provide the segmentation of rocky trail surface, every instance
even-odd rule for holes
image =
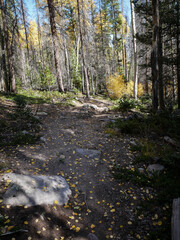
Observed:
[[[81,102],[75,107],[64,107],[53,104],[43,104],[39,107],[37,115],[42,124],[40,133],[42,136],[40,141],[32,145],[26,145],[14,147],[1,151],[1,158],[5,159],[9,166],[6,174],[12,173],[30,176],[60,176],[65,179],[69,186],[71,194],[67,203],[62,205],[59,204],[58,200],[53,200],[54,204],[22,204],[16,205],[5,203],[1,200],[0,212],[6,216],[5,233],[0,239],[34,240],[39,239],[48,240],[71,239],[82,240],[89,239],[93,240],[116,239],[137,239],[132,236],[134,229],[133,223],[134,219],[134,211],[136,207],[138,198],[142,195],[141,190],[131,186],[130,183],[123,184],[115,180],[112,173],[112,168],[117,162],[122,165],[127,164],[131,165],[133,157],[129,149],[129,139],[124,136],[111,138],[105,131],[105,125],[118,117],[115,113],[107,112],[110,102],[97,100],[90,100]],[[3,183],[3,190],[1,194],[2,199],[11,181],[6,179]],[[46,187],[44,183],[39,185],[42,191],[46,191]],[[48,192],[51,199],[56,195],[52,196],[52,192]],[[46,197],[43,194],[41,198]]]

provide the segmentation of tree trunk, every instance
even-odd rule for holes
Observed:
[[[95,95],[94,80],[93,71],[91,67],[91,79],[92,91],[92,95]]]
[[[145,93],[148,94],[149,94],[149,90],[148,77],[148,49],[149,49],[147,45],[146,48],[146,71],[145,86]],[[146,0],[146,17],[147,19],[148,14],[148,10],[147,12],[148,6],[148,0]],[[146,33],[148,33],[148,27],[146,27]],[[147,22],[145,23],[148,23],[148,21],[146,20]]]
[[[162,65],[163,58],[162,43],[162,29],[160,26],[159,31],[159,54],[158,58],[159,70],[159,105],[161,110],[163,110],[165,106],[164,105],[164,93],[163,89],[164,91],[163,86],[163,63]]]
[[[67,79],[68,87],[68,91],[71,90],[71,86],[72,88],[71,83],[70,72],[69,59],[68,52],[66,44],[66,40],[65,39],[65,43],[64,46],[65,44],[64,48],[65,54],[65,59],[66,71]]]
[[[10,87],[8,79],[7,69],[6,64],[5,49],[4,39],[4,35],[2,31],[1,26],[0,27],[0,35],[1,41],[2,57],[2,65],[3,71],[5,86],[5,91],[8,92],[10,91]]]
[[[52,37],[54,52],[55,65],[56,73],[56,77],[58,88],[58,89],[60,92],[64,92],[64,89],[62,77],[60,65],[60,58],[58,48],[58,42],[57,33],[55,17],[55,11],[54,0],[49,0],[47,1],[48,3],[49,14],[51,29]]]
[[[81,45],[81,53],[83,65],[84,73],[85,77],[86,93],[87,98],[89,98],[90,94],[89,96],[89,83],[86,64],[84,53],[84,45],[82,33],[81,27],[81,23],[80,10],[79,0],[77,0],[78,17],[79,26],[79,30]]]
[[[177,74],[178,90],[178,107],[180,110],[180,28],[179,19],[180,9],[179,11],[180,5],[179,7],[180,1],[178,0],[177,1],[177,42],[176,40],[177,44]]]
[[[159,76],[159,63],[158,65],[159,45],[159,0],[152,0],[153,18],[153,29],[152,48],[152,57],[151,61],[152,67],[152,100],[153,110],[156,111],[157,111],[159,102],[158,95]]]
[[[13,61],[13,55],[11,50],[11,46],[9,36],[9,32],[7,24],[7,20],[5,11],[4,4],[3,0],[0,0],[1,10],[3,26],[4,35],[6,43],[6,48],[8,61],[9,71],[9,77],[11,85],[11,91],[15,93],[17,92],[16,90],[16,86],[15,75]]]
[[[21,67],[21,71],[22,85],[24,88],[26,86],[26,82],[25,67],[25,54],[23,50],[24,49],[20,49],[21,53],[21,65],[22,63]]]
[[[41,62],[42,67],[44,68],[44,58],[42,48],[41,38],[42,34],[41,33],[41,29],[39,15],[39,0],[35,0],[36,4],[37,19],[38,27],[38,36],[39,50]]]
[[[26,44],[27,52],[27,56],[28,64],[30,75],[30,84],[32,87],[32,78],[33,80],[32,73],[32,69],[30,57],[29,48],[28,36],[26,24],[25,13],[24,9],[24,5],[23,0],[21,0],[21,9],[23,18],[23,22],[25,33]]]
[[[132,27],[133,41],[134,57],[134,95],[135,99],[137,99],[137,95],[138,81],[138,71],[137,56],[137,51],[136,36],[136,27],[135,18],[134,5],[133,0],[131,0],[131,9]]]

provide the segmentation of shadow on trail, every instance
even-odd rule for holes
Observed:
[[[8,215],[11,222],[11,226],[15,226],[11,231],[11,232],[15,231],[22,230],[22,232],[13,233],[9,235],[1,236],[0,235],[0,239],[5,240],[3,239],[10,240],[14,237],[19,240],[29,239],[27,238],[32,236],[32,239],[54,240],[55,238],[60,239],[63,237],[62,239],[66,240],[71,239],[87,239],[88,234],[92,231],[90,225],[92,224],[92,220],[87,218],[85,222],[81,223],[80,220],[78,223],[71,221],[69,217],[72,215],[71,210],[65,209],[61,206],[56,206],[56,211],[52,205],[40,205],[32,207],[26,208],[17,206],[13,207],[12,206],[8,209],[3,209],[2,214]],[[102,231],[102,229],[97,231],[96,235],[98,236],[99,240],[103,240],[106,238],[105,235],[106,230]],[[24,233],[23,230],[29,231]],[[96,208],[96,213],[99,214]],[[28,225],[23,223],[28,222]],[[94,220],[93,224],[95,222],[95,218]],[[78,229],[78,232],[75,230]]]

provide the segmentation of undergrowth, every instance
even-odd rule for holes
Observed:
[[[153,132],[161,136],[166,135],[167,135],[178,140],[180,140],[180,123],[179,119],[173,118],[172,118],[170,113],[164,113],[162,114],[151,114],[147,116],[140,116],[139,118],[138,114],[133,114],[126,118],[116,120],[115,123],[111,123],[106,126],[109,128],[119,128],[121,132],[122,133],[126,134],[139,135],[144,136],[152,133]]]
[[[140,210],[136,210],[137,224],[141,215],[152,216],[153,212],[155,215],[157,209],[161,209],[161,221],[157,222],[150,228],[146,239],[160,239],[169,240],[171,237],[171,223],[172,203],[174,198],[180,197],[180,152],[178,147],[178,143],[180,139],[180,122],[178,117],[173,116],[172,112],[168,111],[160,111],[156,114],[150,111],[150,104],[148,96],[144,96],[133,105],[130,99],[122,99],[119,103],[119,109],[123,113],[123,117],[117,120],[113,123],[107,124],[107,130],[113,132],[113,129],[119,129],[119,134],[129,134],[138,137],[137,144],[132,144],[129,151],[134,152],[133,168],[126,166],[124,167],[114,166],[113,171],[114,178],[123,183],[131,183],[135,186],[145,189],[152,189],[152,194],[140,200],[138,204],[140,206]],[[157,163],[162,164],[165,168],[163,172],[150,173],[146,170],[148,165]],[[177,142],[176,146],[171,145],[162,140],[164,136],[168,136]],[[163,209],[167,209],[163,213]]]
[[[150,177],[146,172],[142,173],[137,169],[133,170],[124,168],[113,168],[115,180],[116,179],[122,182],[130,182],[137,186],[147,188],[145,187],[150,187],[155,193],[152,199],[148,197],[143,199],[139,204],[141,208],[141,212],[136,212],[137,218],[143,213],[148,215],[152,214],[153,210],[160,207],[162,209],[166,205],[170,207],[166,210],[166,215],[164,218],[162,225],[157,228],[152,228],[147,239],[152,239],[150,240],[159,239],[169,240],[171,236],[170,237],[171,230],[170,232],[171,222],[171,209],[172,203],[174,198],[178,198],[180,195],[180,178],[179,174],[175,174],[174,169],[168,169],[162,173],[151,174]]]

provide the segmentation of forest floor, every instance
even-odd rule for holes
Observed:
[[[28,231],[26,232],[21,231],[13,234],[2,236],[1,239],[34,240],[39,239],[48,240],[67,239],[86,240],[89,233],[95,234],[99,240],[110,239],[147,239],[152,228],[156,231],[161,227],[165,214],[161,215],[159,208],[154,206],[150,215],[146,216],[143,212],[137,215],[137,211],[141,211],[140,202],[144,199],[149,198],[153,198],[154,192],[150,186],[139,187],[128,181],[120,181],[115,179],[113,173],[114,166],[122,167],[124,166],[133,172],[134,168],[133,162],[135,153],[131,151],[130,144],[135,138],[128,135],[115,136],[111,137],[106,130],[106,124],[119,117],[119,113],[105,110],[113,104],[110,101],[101,99],[91,99],[87,100],[82,98],[76,101],[76,106],[63,106],[56,104],[42,104],[38,105],[38,112],[46,112],[47,116],[40,116],[39,133],[45,140],[35,142],[31,144],[1,147],[0,154],[0,158],[4,165],[1,171],[1,177],[4,173],[11,172],[30,175],[60,175],[65,178],[71,188],[72,194],[68,203],[62,207],[57,204],[51,205],[43,205],[30,207],[24,206],[14,206],[4,205],[2,199],[0,202],[0,219],[3,224],[1,228],[2,233],[12,232],[19,229]],[[93,159],[79,154],[77,148],[93,150],[98,150],[100,153],[100,158]],[[1,199],[8,187],[8,183],[1,183]],[[5,109],[15,108],[10,101],[4,101],[3,105]],[[32,105],[33,112],[37,111],[37,105]],[[170,207],[166,205],[162,211],[166,211]],[[19,125],[23,129],[21,121]],[[31,131],[32,124],[29,131]]]

